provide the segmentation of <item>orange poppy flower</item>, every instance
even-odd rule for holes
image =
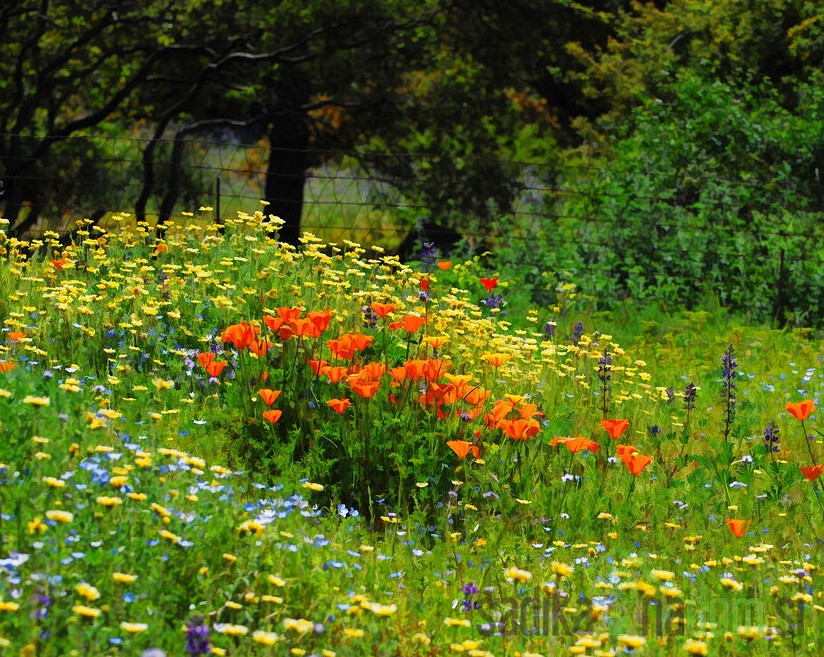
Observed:
[[[464,398],[467,403],[473,406],[478,407],[482,406],[490,396],[491,392],[488,390],[483,389],[479,387],[474,387],[466,394]]]
[[[389,303],[380,303],[376,302],[376,303],[371,304],[370,308],[378,317],[383,318],[385,317],[396,309],[396,305]]]
[[[725,521],[732,534],[737,538],[739,538],[746,532],[750,525],[750,521],[748,520],[726,518]]]
[[[398,328],[402,328],[410,335],[414,333],[422,326],[426,323],[426,318],[416,315],[410,315],[405,316],[400,322]]]
[[[311,359],[307,362],[309,362],[311,368],[316,376],[320,376],[321,373],[328,363],[326,360],[315,360]]]
[[[564,445],[572,453],[576,453],[580,451],[587,450],[593,453],[597,452],[599,447],[597,443],[584,437],[555,437],[550,444],[553,447],[560,443]]]
[[[349,360],[353,358],[355,353],[351,346],[347,341],[339,339],[328,339],[327,345],[334,358],[341,360]]]
[[[525,440],[538,434],[540,427],[539,423],[533,419],[519,419],[505,420],[500,421],[498,426],[500,427],[504,434],[515,440]]]
[[[71,263],[71,262],[65,255],[59,259],[51,259],[51,263],[55,270],[62,271],[67,265]]]
[[[259,389],[257,392],[261,399],[267,406],[271,406],[277,399],[281,393],[281,390],[263,389]]]
[[[359,396],[365,398],[372,398],[378,389],[380,384],[376,381],[364,380],[358,380],[354,381],[350,380],[349,383],[350,388]]]
[[[398,385],[407,378],[407,371],[406,367],[400,366],[389,369],[389,374],[393,381],[393,385]]]
[[[383,363],[373,362],[363,366],[361,373],[364,377],[373,380],[377,380],[381,378],[386,371],[386,367]]]
[[[278,409],[270,409],[263,412],[262,417],[269,422],[273,424],[278,422],[282,415],[282,411]]]
[[[513,404],[509,401],[499,400],[491,410],[491,415],[496,423],[506,418],[506,417],[514,408]]]
[[[15,362],[5,361],[0,361],[0,373],[7,373],[11,371],[15,366]]]
[[[296,307],[280,307],[276,309],[276,311],[279,317],[287,323],[299,318],[301,313],[301,309]]]
[[[326,331],[333,315],[330,309],[320,311],[313,311],[307,312],[306,318],[310,320],[316,327],[317,333],[314,337],[318,336],[322,333]]]
[[[430,382],[435,382],[439,381],[450,364],[450,362],[438,359],[426,359],[423,371],[423,375],[426,380]]]
[[[406,360],[403,365],[406,371],[407,377],[413,380],[416,380],[424,375],[424,371],[426,366],[426,361],[422,360]]]
[[[308,318],[300,318],[290,321],[288,325],[292,330],[293,333],[299,337],[318,337],[321,333],[317,324],[307,317]]]
[[[205,368],[210,377],[217,378],[223,370],[228,364],[226,361],[213,361]]]
[[[643,455],[637,452],[633,452],[621,457],[623,461],[633,476],[637,476],[639,474],[652,462],[651,456]]]
[[[264,338],[265,339],[258,340],[256,339],[251,341],[248,346],[249,351],[255,354],[256,356],[261,357],[265,356],[272,344],[270,341]]]
[[[537,405],[532,403],[531,403],[516,407],[516,412],[524,419],[528,419],[532,418],[536,415],[543,415],[538,410]]]
[[[625,419],[617,420],[619,419],[605,419],[600,422],[601,426],[605,429],[610,437],[615,440],[619,438],[629,426],[629,421]]]
[[[436,350],[441,348],[448,340],[448,337],[444,336],[428,336],[423,339],[425,343],[431,347]]]
[[[339,414],[343,414],[346,410],[351,404],[351,401],[347,398],[340,399],[330,399],[327,403],[333,410]]]
[[[824,471],[824,464],[819,465],[805,466],[800,466],[800,470],[804,476],[808,481],[815,481]]]
[[[452,384],[456,386],[464,386],[468,384],[472,379],[472,375],[466,374],[455,374],[445,373],[444,375],[447,380]]]
[[[197,354],[197,358],[202,367],[206,368],[210,364],[214,361],[215,357],[216,357],[214,353],[210,352],[203,352]]]
[[[452,267],[453,263],[450,261],[439,261],[438,260],[437,265],[441,270],[445,271]]]
[[[492,292],[492,290],[497,286],[498,280],[497,276],[494,278],[480,278],[481,283],[488,292]]]
[[[7,334],[9,338],[12,342],[17,342],[25,338],[26,334],[20,331],[12,331]]]
[[[272,332],[275,333],[282,327],[285,321],[282,317],[275,317],[268,315],[263,316],[263,321]]]
[[[321,373],[329,379],[331,383],[335,384],[339,382],[347,373],[347,368],[343,366],[327,366],[322,369]]]
[[[807,419],[811,413],[811,412],[815,410],[814,400],[804,400],[800,402],[790,403],[786,403],[786,410],[796,418],[802,421]]]
[[[507,354],[490,353],[488,354],[484,354],[480,357],[494,367],[500,367],[504,363],[511,357]]]
[[[245,321],[240,323],[231,325],[224,330],[221,336],[222,343],[232,342],[238,350],[243,349],[249,346],[252,340],[256,339],[259,330],[254,326],[249,324]]]
[[[465,459],[471,450],[475,458],[479,458],[480,451],[478,446],[474,445],[470,442],[462,440],[453,440],[446,442],[447,446],[455,452],[460,459]]]
[[[620,444],[616,447],[619,458],[623,459],[638,451],[636,447],[629,445]]]

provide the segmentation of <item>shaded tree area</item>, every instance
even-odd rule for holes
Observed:
[[[556,109],[568,116],[575,112],[574,92],[554,99],[547,109],[539,91],[553,76],[528,44],[540,43],[549,63],[562,56],[561,31],[586,32],[591,47],[607,33],[603,18],[567,6],[563,0],[524,1],[512,12],[504,12],[498,3],[414,2],[403,0],[277,3],[264,7],[248,0],[221,3],[107,0],[79,4],[65,0],[10,0],[0,12],[0,25],[9,37],[1,46],[0,89],[6,99],[0,107],[0,151],[4,214],[16,235],[34,226],[57,195],[51,179],[79,174],[79,164],[95,156],[91,141],[80,152],[66,153],[68,137],[103,130],[122,135],[139,121],[150,130],[141,158],[140,189],[134,201],[137,220],[146,219],[149,200],[160,192],[159,221],[170,217],[183,187],[182,155],[186,141],[228,130],[252,140],[265,138],[271,148],[263,196],[286,222],[281,237],[294,243],[299,235],[303,185],[308,168],[319,165],[323,148],[356,149],[364,166],[401,188],[412,189],[423,207],[434,208],[434,222],[458,224],[468,215],[484,220],[508,209],[519,185],[500,163],[524,122],[540,117],[550,142],[559,134],[575,138],[568,124],[558,131],[552,117]],[[157,164],[162,150],[167,149],[168,166]]]

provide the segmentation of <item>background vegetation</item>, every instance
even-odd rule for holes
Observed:
[[[492,249],[504,268],[518,265],[537,302],[547,295],[543,277],[570,276],[605,307],[631,299],[694,307],[710,296],[759,320],[808,325],[819,323],[824,311],[820,275],[822,129],[821,68],[824,40],[820,8],[809,0],[657,2],[518,0],[503,7],[497,2],[375,0],[262,7],[241,0],[220,3],[108,0],[86,3],[16,0],[4,4],[0,20],[5,35],[0,62],[0,170],[2,211],[14,236],[57,224],[71,207],[97,218],[132,207],[138,219],[166,220],[177,209],[196,210],[215,185],[199,166],[215,141],[256,147],[253,170],[262,196],[285,221],[281,237],[294,245],[300,235],[308,171],[327,166],[363,171],[377,181],[365,202],[393,210],[379,220],[394,227],[417,227],[451,248],[460,233],[471,249]],[[133,145],[112,148],[112,138],[140,137]],[[536,245],[522,258],[522,239]]]

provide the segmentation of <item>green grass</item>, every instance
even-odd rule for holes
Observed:
[[[186,655],[185,623],[208,625],[212,652],[239,655],[620,654],[815,654],[820,640],[820,495],[798,468],[823,461],[815,410],[804,425],[786,411],[787,403],[819,398],[822,343],[813,333],[743,325],[717,308],[688,314],[626,307],[612,314],[596,313],[573,285],[559,289],[549,307],[530,308],[520,301],[520,281],[502,278],[490,293],[479,281],[496,275],[481,258],[442,269],[373,259],[352,242],[329,253],[309,237],[298,252],[276,242],[276,228],[259,215],[243,215],[221,236],[213,227],[173,228],[161,245],[141,226],[81,235],[82,242],[51,258],[24,260],[21,243],[5,240],[0,276],[0,424],[0,654],[138,655],[150,645]],[[618,457],[619,442],[652,459],[636,476]],[[731,345],[737,361],[733,405],[722,375],[722,357]],[[600,423],[604,419],[628,419],[628,429],[614,441]],[[778,452],[765,450],[764,429],[772,421],[781,435]],[[592,450],[572,452],[570,437],[586,437]],[[683,397],[689,383],[698,388],[693,408]],[[503,309],[490,308],[491,295],[503,296]],[[349,399],[341,414],[327,402]],[[742,520],[742,536],[734,537],[732,520]],[[224,369],[207,372],[210,358]]]

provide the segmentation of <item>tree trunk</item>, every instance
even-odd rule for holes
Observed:
[[[267,208],[268,213],[279,217],[285,222],[280,229],[279,241],[297,245],[301,232],[301,218],[304,195],[304,186],[309,164],[306,150],[309,143],[309,131],[303,116],[287,110],[275,115],[270,131],[270,154],[267,169],[264,197],[270,204]]]

